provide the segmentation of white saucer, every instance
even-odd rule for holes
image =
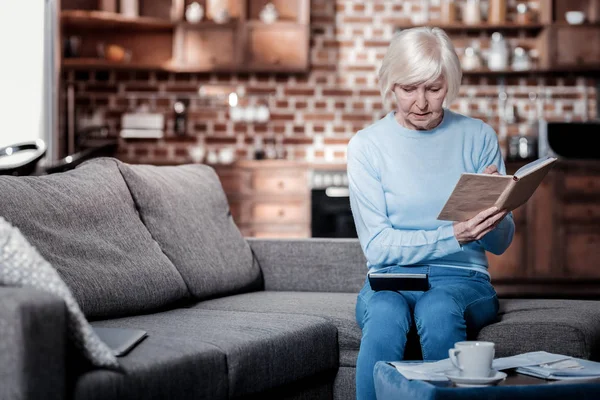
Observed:
[[[477,387],[494,385],[505,379],[507,375],[501,371],[493,371],[489,377],[475,377],[461,376],[460,371],[456,370],[452,370],[445,373],[446,377],[456,384],[456,386],[463,387]]]

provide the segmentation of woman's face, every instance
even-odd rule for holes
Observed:
[[[448,90],[445,78],[442,76],[434,81],[430,82],[412,85],[405,85],[395,84],[393,90],[398,106],[396,118],[400,124],[410,129],[423,130],[427,130],[435,128],[441,121],[443,117],[443,103]]]

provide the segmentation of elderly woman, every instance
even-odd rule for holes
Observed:
[[[448,350],[458,341],[466,340],[468,332],[477,331],[495,320],[498,309],[497,295],[490,281],[486,251],[501,255],[508,247],[514,235],[514,222],[510,213],[493,207],[466,221],[457,222],[441,221],[436,218],[463,172],[505,174],[505,168],[496,134],[492,128],[481,121],[450,111],[446,106],[457,96],[462,76],[459,60],[448,36],[440,28],[414,28],[399,32],[391,41],[379,72],[379,83],[384,100],[391,94],[397,107],[383,118],[357,133],[348,144],[348,170],[351,206],[360,242],[367,260],[368,272],[428,274],[430,288],[426,291],[373,291],[367,279],[357,298],[356,319],[362,330],[362,338],[357,364],[357,399],[374,399],[373,366],[379,360],[403,360],[408,331],[414,326],[419,334],[423,360],[438,360],[448,357]]]

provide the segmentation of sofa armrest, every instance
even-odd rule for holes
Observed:
[[[318,238],[300,239],[267,239],[247,238],[255,256],[261,268],[264,280],[265,290],[282,291],[348,292],[353,293],[358,293],[365,282],[367,270],[365,258],[359,243],[358,239],[322,239]]]
[[[64,399],[66,394],[65,390],[66,380],[65,370],[67,335],[67,315],[65,303],[58,297],[42,291],[26,288],[18,288],[0,287],[0,399]]]

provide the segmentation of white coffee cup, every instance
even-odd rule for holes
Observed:
[[[495,346],[493,342],[479,341],[463,341],[455,343],[455,347],[449,350],[449,357],[452,363],[460,372],[460,376],[471,377],[489,377],[492,371],[492,364],[495,353]]]

